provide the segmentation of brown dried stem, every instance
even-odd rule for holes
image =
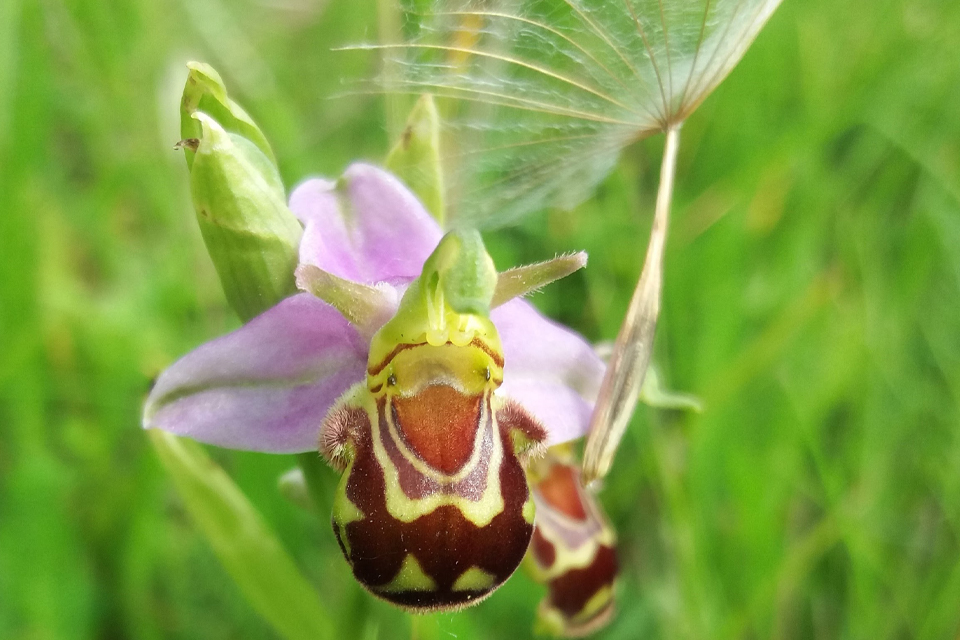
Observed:
[[[585,485],[603,478],[609,471],[618,445],[634,412],[653,349],[653,341],[659,312],[663,273],[663,259],[679,142],[679,124],[667,129],[654,219],[644,265],[625,318],[618,335],[601,387],[592,417],[583,463],[582,481]]]

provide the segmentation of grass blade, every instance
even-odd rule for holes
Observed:
[[[335,637],[332,622],[310,583],[306,580],[257,511],[227,474],[208,457],[200,445],[190,440],[179,438],[159,429],[152,429],[147,432],[155,450],[172,477],[185,506],[207,538],[221,562],[253,607],[285,638],[292,640],[321,640]]]

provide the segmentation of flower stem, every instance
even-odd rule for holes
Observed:
[[[679,142],[679,124],[667,130],[654,218],[644,266],[616,341],[601,387],[592,417],[583,463],[583,483],[587,484],[604,477],[609,471],[618,445],[634,412],[639,394],[651,357],[657,320],[659,314],[663,272],[663,259]]]
[[[297,463],[302,472],[308,493],[313,502],[318,514],[323,518],[328,519],[333,505],[332,496],[336,486],[335,474],[330,471],[317,452],[309,452],[297,454]]]

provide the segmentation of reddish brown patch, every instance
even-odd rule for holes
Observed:
[[[404,398],[394,398],[392,402],[394,420],[407,444],[427,464],[445,474],[452,474],[462,467],[470,457],[479,423],[482,395],[466,395],[447,385],[430,385],[412,397]]]
[[[578,477],[572,468],[565,465],[556,464],[551,466],[550,470],[547,476],[537,484],[537,489],[544,501],[556,510],[571,518],[581,521],[586,521],[587,515],[581,497]]]
[[[481,599],[510,576],[522,560],[529,544],[533,527],[523,519],[523,506],[529,495],[524,471],[509,447],[505,447],[499,477],[505,508],[484,527],[478,527],[466,519],[455,506],[443,506],[407,524],[395,519],[387,511],[383,472],[374,455],[368,430],[359,435],[354,443],[357,453],[346,487],[347,496],[364,515],[363,519],[347,524],[343,531],[351,554],[344,553],[358,581],[377,595],[401,606],[419,609],[454,609],[469,605]],[[437,584],[436,591],[383,592],[382,587],[394,578],[407,554],[413,554],[422,568]],[[495,577],[492,589],[479,591],[455,591],[451,588],[459,576],[470,567],[477,567]]]
[[[545,570],[550,568],[556,560],[556,550],[553,544],[542,535],[539,528],[535,528],[532,539],[531,548],[534,558],[539,565]]]
[[[551,603],[566,616],[571,618],[580,613],[589,600],[602,588],[613,585],[617,572],[617,564],[616,553],[612,547],[600,546],[591,564],[583,568],[569,571],[551,581],[549,586]]]
[[[479,450],[472,453],[480,456],[479,462],[463,477],[453,484],[438,481],[421,473],[409,459],[402,454],[398,446],[402,444],[390,434],[386,414],[387,398],[381,398],[378,402],[378,409],[380,440],[389,458],[397,470],[397,479],[404,494],[411,499],[420,499],[437,492],[459,496],[467,500],[476,501],[481,499],[487,487],[487,476],[495,438],[499,435],[495,432],[492,417],[488,415],[479,429],[485,432],[478,435],[480,442],[475,444]]]

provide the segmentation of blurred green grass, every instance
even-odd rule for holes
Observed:
[[[960,5],[932,0],[885,0],[874,3],[787,0],[734,73],[684,126],[657,355],[670,386],[700,394],[708,408],[699,416],[641,410],[601,497],[620,534],[623,574],[618,618],[600,638],[956,638],[960,632],[960,70]],[[193,220],[183,160],[172,148],[177,139],[177,102],[188,58],[212,62],[271,139],[288,187],[310,174],[336,175],[351,159],[382,159],[388,144],[381,101],[367,95],[330,99],[348,80],[372,76],[376,60],[360,53],[331,53],[332,46],[377,38],[376,3],[338,0],[123,2],[5,0],[0,15],[0,638],[272,638],[274,633],[248,608],[185,513],[138,425],[141,403],[154,375],[188,349],[237,325],[224,300]],[[590,267],[534,298],[538,306],[597,340],[613,339],[639,270],[653,203],[660,139],[632,148],[594,199],[572,212],[549,212],[487,237],[500,268],[573,249],[590,251]],[[211,450],[266,516],[336,615],[344,637],[399,638],[410,636],[410,619],[367,596],[353,582],[326,523],[282,501],[275,477],[294,464],[293,458]],[[500,638],[527,635],[540,590],[520,574],[490,600],[469,612],[420,620],[419,637]]]

